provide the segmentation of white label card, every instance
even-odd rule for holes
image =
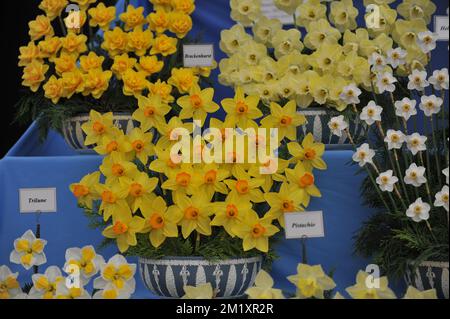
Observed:
[[[19,189],[19,199],[20,213],[35,213],[39,212],[48,213],[53,213],[57,211],[56,188],[32,188],[28,189]]]
[[[437,35],[439,41],[448,41],[449,39],[449,16],[435,16],[435,32]]]
[[[325,237],[323,217],[323,211],[314,211],[312,212],[286,213],[284,216],[285,218],[285,231],[286,239],[310,238],[314,238]]]
[[[183,45],[183,57],[184,67],[212,67],[214,63],[214,46],[211,44],[201,44],[197,45]]]

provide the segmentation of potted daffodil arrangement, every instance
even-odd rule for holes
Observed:
[[[368,128],[365,122],[358,119],[360,100],[364,105],[372,99],[372,93],[378,93],[377,88],[374,88],[370,70],[374,52],[392,61],[400,76],[406,76],[405,64],[398,61],[406,61],[408,65],[417,65],[426,66],[429,60],[426,54],[420,51],[418,46],[412,44],[408,34],[417,34],[427,30],[426,26],[437,7],[430,1],[403,0],[396,10],[388,5],[394,1],[378,1],[364,0],[365,11],[360,13],[354,0],[331,1],[311,0],[293,0],[287,1],[273,0],[273,4],[289,16],[293,17],[291,26],[283,26],[280,20],[267,18],[262,12],[262,0],[230,0],[231,17],[237,24],[221,33],[220,48],[229,56],[219,62],[220,72],[219,80],[222,84],[233,87],[241,86],[247,94],[259,94],[263,104],[288,100],[295,100],[300,110],[308,119],[307,130],[314,133],[315,138],[327,144],[351,144],[346,134],[339,136],[333,135],[327,125],[330,118],[342,114],[347,120],[354,139],[358,141],[366,135]],[[405,51],[400,51],[393,44],[399,44]],[[360,22],[365,20],[364,27]]]
[[[170,105],[158,95],[138,97],[139,107],[133,114],[133,119],[140,124],[128,134],[119,133],[112,125],[109,114],[101,115],[92,110],[90,121],[86,123],[87,141],[96,145],[94,150],[105,157],[98,171],[88,175],[70,187],[79,204],[97,227],[101,228],[106,243],[115,243],[122,254],[139,257],[141,276],[147,287],[155,294],[167,297],[182,297],[185,287],[211,282],[218,297],[240,297],[253,283],[264,262],[269,262],[275,257],[272,244],[284,225],[284,214],[302,211],[309,205],[311,198],[322,196],[316,185],[315,169],[324,170],[327,166],[323,159],[324,145],[316,142],[311,134],[301,137],[298,130],[306,119],[296,112],[295,100],[283,105],[272,103],[269,109],[259,110],[259,96],[247,95],[238,87],[234,98],[224,99],[221,104],[226,114],[224,122],[213,116],[221,107],[214,102],[214,88],[200,89],[197,78],[193,77],[191,82],[184,81],[185,94],[177,99],[178,116],[169,116]],[[249,149],[253,148],[266,155],[252,159]],[[187,148],[178,148],[181,140],[187,141]],[[241,149],[237,141],[241,137],[244,142]],[[100,131],[92,129],[101,125],[104,129]],[[213,154],[214,160],[208,161],[208,154]]]
[[[181,51],[182,44],[187,42],[186,36],[192,27],[191,15],[195,9],[195,0],[178,0],[161,2],[154,0],[150,0],[154,10],[145,16],[143,7],[135,7],[125,0],[123,8],[115,5],[116,1],[78,0],[42,0],[39,5],[42,13],[29,23],[30,43],[20,48],[19,66],[23,68],[22,85],[28,89],[18,104],[18,120],[25,122],[35,120],[40,130],[41,137],[45,138],[50,128],[61,133],[70,146],[79,152],[90,152],[91,146],[84,143],[85,132],[81,126],[89,120],[89,111],[94,110],[102,114],[112,112],[114,124],[125,132],[130,132],[135,124],[131,118],[131,114],[137,107],[136,97],[149,94],[158,95],[170,105],[181,93],[179,83],[186,77],[209,77],[210,68],[198,68],[186,70],[182,67]]]
[[[366,104],[360,103],[357,109],[361,109],[357,116],[369,126],[369,133],[364,143],[355,142],[343,116],[332,118],[328,125],[335,135],[347,134],[355,146],[354,161],[367,172],[368,176],[361,191],[369,205],[384,211],[372,216],[359,231],[356,237],[356,252],[370,257],[392,278],[402,278],[420,290],[436,287],[439,297],[448,298],[449,222],[449,198],[448,175],[449,158],[448,139],[448,105],[446,97],[449,86],[448,69],[432,70],[424,66],[430,61],[432,51],[436,46],[436,35],[425,29],[430,17],[424,16],[416,19],[397,21],[389,34],[399,47],[384,53],[373,53],[370,58],[372,84],[374,88],[373,100]],[[414,2],[422,6],[425,13],[432,5],[425,1]],[[410,60],[406,57],[416,51],[418,60]],[[410,26],[408,33],[400,33],[406,26]]]

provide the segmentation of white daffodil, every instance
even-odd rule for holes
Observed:
[[[449,184],[449,167],[445,168],[442,172],[443,174],[446,178],[446,184]]]
[[[83,285],[85,285],[89,282],[90,278],[97,274],[100,270],[100,266],[105,263],[104,258],[96,253],[93,246],[86,246],[82,248],[71,248],[67,249],[65,254],[66,262],[63,269],[67,269],[68,265],[75,265],[79,267],[80,277],[82,281]]]
[[[375,156],[375,152],[371,149],[370,150],[369,144],[365,143],[359,147],[353,155],[352,157],[353,161],[357,162],[358,163],[360,167],[362,167],[369,163],[373,165],[373,157]]]
[[[136,264],[129,264],[125,258],[122,255],[118,254],[110,258],[108,262],[102,265],[101,264],[100,276],[94,280],[94,288],[102,290],[106,288],[108,284],[112,284],[116,289],[123,290],[127,293],[132,294],[134,293],[136,283],[134,277],[136,270]]]
[[[430,84],[432,84],[436,91],[437,90],[448,90],[449,88],[449,73],[447,68],[443,68],[443,69],[434,71],[432,76],[428,80]]]
[[[436,97],[435,95],[430,95],[432,96],[422,96],[421,98],[421,102],[419,106],[419,107],[424,113],[427,117],[429,117],[440,112],[443,101],[440,97]]]
[[[349,104],[358,104],[360,103],[359,96],[360,96],[362,92],[355,84],[351,84],[345,87],[344,86],[342,93],[340,94],[340,98],[344,103]]]
[[[401,149],[405,140],[405,136],[403,132],[390,129],[390,130],[387,131],[386,136],[384,140],[388,145],[388,149],[390,150],[395,149]]]
[[[429,218],[430,206],[429,204],[422,201],[422,198],[418,198],[415,202],[410,205],[406,212],[406,215],[416,222],[420,222],[423,220],[428,220]]]
[[[410,150],[413,155],[416,155],[418,152],[427,150],[426,149],[426,145],[427,137],[425,136],[421,136],[421,135],[417,133],[413,133],[413,134],[406,137],[406,141],[408,149]]]
[[[83,286],[77,287],[68,287],[65,279],[57,283],[57,286],[55,296],[56,299],[91,299],[91,297],[87,291],[85,290]]]
[[[429,82],[427,80],[427,72],[425,71],[420,71],[416,69],[414,69],[412,73],[408,76],[409,81],[408,84],[408,89],[411,90],[424,91],[425,88],[429,86]]]
[[[44,253],[44,248],[47,242],[46,240],[41,239],[37,239],[32,231],[28,230],[19,238],[14,241],[14,249],[10,255],[10,261],[16,264],[20,264],[27,270],[34,266],[38,266],[47,262],[46,257]]]
[[[334,117],[329,121],[328,125],[332,133],[333,134],[338,136],[341,137],[344,130],[348,128],[348,123],[344,120],[344,116],[343,115],[339,115],[341,116]]]
[[[10,269],[5,264],[0,267],[0,299],[12,299],[16,297],[23,292],[20,287],[18,280],[17,282],[18,273],[12,273]]]
[[[57,285],[60,282],[64,280],[60,269],[56,266],[51,266],[46,269],[45,274],[33,274],[32,276],[33,286],[29,293],[29,299],[52,299],[55,297]]]
[[[392,192],[394,188],[394,185],[398,182],[398,178],[395,176],[393,176],[393,170],[389,170],[383,173],[382,173],[377,177],[376,181],[380,188],[383,192]]]
[[[118,289],[114,284],[110,283],[108,283],[103,290],[99,290],[93,295],[93,299],[130,299],[131,297],[131,293],[127,291],[122,289]]]
[[[384,70],[386,66],[386,61],[385,57],[380,54],[376,52],[375,52],[369,57],[368,61],[371,66],[373,71],[380,72]]]
[[[395,104],[395,115],[403,118],[407,121],[408,121],[410,117],[417,114],[416,106],[417,102],[408,98],[404,97],[401,101],[396,101]]]
[[[436,48],[437,34],[430,31],[426,31],[424,32],[420,32],[418,35],[417,42],[423,53],[428,53],[432,51]]]
[[[369,125],[371,125],[377,121],[381,121],[381,114],[383,111],[382,107],[378,105],[373,101],[370,101],[368,105],[362,109],[362,111],[360,115],[360,119],[364,121]]]
[[[390,49],[387,53],[387,63],[391,65],[394,68],[396,68],[405,64],[406,64],[407,51],[400,48],[395,48],[397,49]]]
[[[437,207],[444,207],[444,208],[448,213],[449,211],[449,186],[447,185],[445,185],[440,192],[439,192],[435,195],[435,199],[434,206]]]
[[[416,187],[419,187],[424,184],[427,180],[424,175],[425,175],[426,168],[421,166],[419,167],[414,163],[412,163],[406,171],[405,173],[404,182],[409,185],[412,185]]]
[[[377,80],[376,84],[380,94],[381,94],[387,91],[388,92],[394,92],[396,88],[394,83],[398,82],[396,78],[389,72],[384,72],[384,73],[377,75]]]

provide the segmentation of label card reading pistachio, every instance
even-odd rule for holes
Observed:
[[[448,15],[446,16],[435,16],[434,22],[435,28],[435,32],[439,41],[448,41],[449,39],[449,17]]]
[[[323,211],[314,211],[312,212],[286,213],[284,216],[285,218],[285,227],[286,239],[311,238],[325,237],[323,217]]]
[[[28,189],[19,189],[19,195],[20,213],[33,213],[40,212],[49,213],[53,213],[57,211],[56,188],[32,188]]]
[[[183,45],[183,57],[184,67],[212,67],[214,63],[214,46],[211,44],[201,44],[197,45]]]

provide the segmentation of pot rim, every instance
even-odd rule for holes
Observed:
[[[207,265],[228,265],[245,263],[254,262],[263,262],[263,255],[258,256],[250,257],[246,258],[240,257],[231,257],[224,260],[220,260],[214,261],[208,260],[203,257],[193,256],[166,256],[160,259],[154,259],[142,257],[137,257],[140,264],[170,265]]]
[[[87,112],[83,113],[80,113],[76,115],[70,117],[66,119],[66,121],[85,120],[83,119],[89,118],[89,113]],[[129,111],[120,111],[118,112],[112,112],[115,119],[122,117],[128,117],[126,118],[132,117],[133,112]],[[99,113],[102,114],[107,114],[105,113]]]

